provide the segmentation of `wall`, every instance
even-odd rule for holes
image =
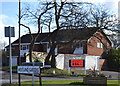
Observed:
[[[83,59],[84,60],[85,59],[85,55],[79,55],[69,54],[65,54],[64,61],[64,69],[68,70],[69,68],[69,60],[74,59],[81,59],[79,60]],[[70,67],[71,71],[73,69],[80,70],[85,68],[81,67],[83,68],[79,67]]]
[[[58,54],[56,57],[56,67],[59,69],[64,69],[64,54]]]
[[[12,57],[12,65],[17,65],[17,58]]]
[[[95,34],[95,36],[92,37],[88,40],[88,42],[87,42],[87,53],[88,55],[101,56],[106,49],[110,48],[110,45],[103,34],[99,32]],[[102,40],[102,43],[104,43],[102,44],[103,47],[102,48],[99,48],[97,47],[97,43],[101,43]],[[97,38],[97,37],[99,37]],[[105,44],[103,45],[103,44]],[[96,37],[95,37],[96,36]],[[99,38],[99,39],[98,39]]]
[[[107,68],[107,64],[105,59],[99,59],[99,69],[101,70],[102,69],[103,70]]]
[[[80,55],[66,54],[59,54],[56,58],[56,67],[59,69],[64,69],[68,70],[70,68],[72,71],[72,69],[75,70],[84,70],[86,68],[83,67],[69,67],[69,60],[72,59],[80,59],[84,60],[85,58],[85,66],[88,71],[90,68],[91,70],[95,67],[96,70],[99,70],[99,60],[100,56],[96,56],[84,55]]]
[[[99,70],[99,60],[100,56],[86,56],[85,61],[85,65],[87,70],[91,69],[92,71],[94,68],[94,66],[96,70]]]
[[[12,53],[13,52],[15,52],[11,55],[14,56],[18,56],[19,54],[19,46],[18,45],[14,45]]]
[[[79,47],[78,49],[77,47],[73,53],[74,54],[80,55],[83,54],[83,47]]]

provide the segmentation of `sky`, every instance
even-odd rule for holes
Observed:
[[[12,37],[11,40],[12,42],[18,38],[18,0],[0,0],[0,42],[6,42],[6,44],[7,46],[9,42],[9,38],[4,36],[4,27],[13,26],[15,27],[15,37]],[[94,0],[74,0],[77,1],[84,1],[94,3],[101,3],[105,5],[105,9],[106,8],[111,11],[115,13],[119,12],[118,11],[118,3],[120,0],[98,0],[100,1]],[[27,33],[26,29],[22,29],[21,32],[21,36]],[[28,4],[29,3],[33,3],[33,1],[38,1],[36,0],[29,0]],[[23,6],[26,0],[20,0],[22,1],[22,5],[20,6]]]

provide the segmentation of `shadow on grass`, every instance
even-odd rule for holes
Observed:
[[[67,84],[43,84],[42,86],[81,86],[79,85],[86,86],[90,86],[88,85],[83,85],[83,83],[77,82],[73,83]],[[4,84],[0,86],[20,86],[18,84],[10,84],[12,85],[8,84]],[[21,86],[32,86],[32,84],[22,84]],[[39,84],[34,84],[34,86],[41,86]]]
[[[118,84],[114,84],[102,85],[88,85],[84,84],[81,82],[73,82],[69,84],[43,84],[42,86],[120,86]],[[0,86],[20,86],[18,84],[10,84],[12,85],[8,84],[3,84]],[[21,86],[32,86],[32,84],[22,84]],[[34,86],[41,86],[39,84],[34,84]]]
[[[85,85],[81,82],[73,82],[71,83],[69,84],[71,85]]]
[[[73,82],[71,83],[70,84],[70,85],[74,85],[87,86],[108,86],[105,84],[106,85],[101,84],[103,85],[98,84],[94,84],[90,85],[85,84],[82,82]]]

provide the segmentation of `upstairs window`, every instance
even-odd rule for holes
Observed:
[[[101,43],[97,43],[97,47],[99,48],[103,48],[103,44]]]
[[[29,45],[21,45],[21,50],[28,50],[29,49]]]

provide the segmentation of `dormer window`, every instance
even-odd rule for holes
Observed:
[[[103,44],[101,43],[97,43],[97,47],[99,48],[103,48]]]

